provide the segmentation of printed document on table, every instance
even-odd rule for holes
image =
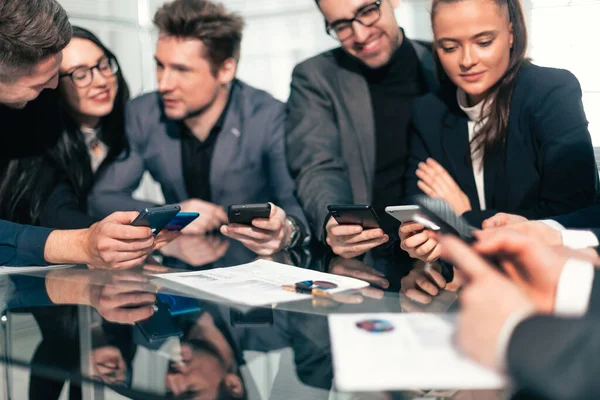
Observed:
[[[181,286],[233,302],[253,306],[260,306],[295,301],[310,298],[310,295],[285,291],[280,287],[284,285],[293,285],[297,282],[307,280],[318,280],[330,282],[336,284],[337,288],[326,291],[330,293],[336,293],[347,290],[358,289],[370,286],[367,282],[352,278],[305,269],[265,260],[258,260],[251,263],[238,266],[183,273],[159,274],[153,275],[160,278],[156,283],[178,291]],[[191,291],[185,290],[186,294]]]
[[[14,266],[0,266],[0,275],[15,274],[24,274],[32,272],[41,272],[58,269],[62,269],[74,267],[76,265],[51,265],[47,266],[30,266],[26,267]]]
[[[460,354],[453,344],[453,335],[456,324],[456,314],[409,313],[405,314],[337,314],[328,316],[336,389],[343,391],[365,391],[431,389],[491,390],[504,388],[507,383],[504,377],[482,366]],[[370,332],[369,321],[382,320],[380,332]]]

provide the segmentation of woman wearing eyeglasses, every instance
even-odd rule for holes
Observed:
[[[63,229],[73,229],[87,227],[96,221],[87,215],[87,196],[97,175],[127,147],[124,125],[124,107],[129,98],[129,91],[115,56],[94,34],[80,27],[73,27],[72,41],[63,51],[63,57],[60,69],[58,89],[55,94],[60,105],[63,129],[58,138],[41,156],[18,160],[10,166],[0,188],[0,217],[14,221]]]

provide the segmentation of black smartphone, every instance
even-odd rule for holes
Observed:
[[[170,231],[180,231],[192,222],[199,217],[199,213],[195,212],[179,212],[164,228]]]
[[[138,216],[131,224],[134,226],[146,226],[151,228],[154,235],[156,235],[167,226],[172,219],[180,212],[180,206],[176,205],[169,205],[143,209]]]
[[[371,205],[328,205],[327,207],[330,214],[340,225],[360,225],[364,228],[369,229],[381,228],[380,221],[375,211]]]
[[[183,336],[183,332],[179,327],[175,325],[167,304],[161,301],[157,301],[156,304],[157,309],[151,317],[145,320],[136,322],[135,324],[146,340],[150,343],[155,343],[174,336],[181,337]]]
[[[229,223],[241,224],[242,225],[251,225],[253,219],[259,218],[268,219],[271,213],[271,205],[268,203],[261,203],[259,204],[250,204],[230,205],[228,208],[228,215]]]

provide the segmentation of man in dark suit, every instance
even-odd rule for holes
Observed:
[[[4,176],[13,159],[36,155],[49,141],[59,122],[55,120],[52,104],[45,102],[43,97],[36,99],[44,89],[56,89],[63,48],[70,42],[72,30],[66,13],[56,0],[40,0],[35,2],[0,2],[0,120],[2,134],[0,138],[0,176]],[[98,268],[128,268],[140,264],[153,249],[173,237],[160,235],[158,239],[153,237],[149,228],[129,226],[138,213],[116,213],[86,229],[64,231],[19,225],[0,219],[0,265],[11,265],[16,266],[73,263],[88,264]],[[4,192],[4,183],[0,182],[0,197]]]
[[[319,240],[325,240],[336,254],[349,258],[357,256],[388,241],[388,233],[396,232],[397,225],[388,219],[384,211],[385,206],[399,204],[403,195],[403,172],[405,168],[408,128],[414,98],[435,89],[436,83],[430,46],[408,39],[398,25],[394,12],[400,0],[316,0],[325,20],[326,32],[341,42],[341,47],[316,56],[300,64],[294,69],[288,103],[287,140],[288,163],[297,184],[299,199],[306,213],[313,232]],[[331,204],[358,204],[372,204],[383,222],[383,229],[363,230],[361,226],[351,225],[340,226],[329,216],[327,206]]]
[[[132,101],[126,114],[126,129],[131,148],[128,155],[112,164],[94,186],[89,204],[92,212],[99,217],[117,209],[135,210],[153,205],[131,198],[146,169],[160,185],[167,203],[180,203],[182,211],[200,212],[200,217],[185,229],[184,233],[204,233],[221,228],[222,233],[241,242],[255,252],[265,255],[303,243],[308,237],[308,225],[295,195],[295,186],[287,168],[284,144],[285,106],[268,94],[235,79],[242,35],[243,23],[241,18],[206,0],[176,1],[163,6],[156,14],[154,21],[160,32],[155,55],[158,81],[158,92],[144,95]],[[232,204],[273,202],[269,220],[254,219],[251,226],[234,225],[220,226],[229,222],[224,208]]]
[[[442,256],[466,274],[468,283],[459,295],[461,305],[457,334],[457,344],[464,353],[487,366],[507,373],[522,392],[544,398],[563,399],[595,398],[600,396],[597,374],[600,367],[596,355],[600,345],[600,321],[597,314],[600,309],[600,274],[596,274],[592,264],[598,259],[563,249],[550,247],[537,240],[510,229],[501,229],[480,233],[472,249],[454,237],[441,238]],[[494,256],[504,273],[485,261],[482,257]]]

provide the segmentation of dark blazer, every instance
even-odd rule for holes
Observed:
[[[66,180],[61,180],[55,187],[49,196],[40,215],[40,225],[60,229],[79,229],[86,228],[99,220],[89,215],[86,212],[87,197],[78,196],[75,192],[72,184]]]
[[[435,94],[426,95],[415,102],[411,140],[406,192],[408,196],[423,193],[417,186],[418,179],[415,174],[419,162],[431,157],[441,163],[469,198],[473,210],[464,215],[474,226],[480,226],[482,221],[498,212],[504,212],[522,215],[531,219],[538,219],[570,212],[592,204],[598,195],[598,174],[588,126],[581,99],[582,93],[578,80],[568,71],[537,66],[527,62],[522,66],[516,81],[511,104],[507,139],[502,147],[486,156],[484,162],[484,179],[487,210],[481,212],[471,163],[468,136],[468,118],[458,106],[455,87],[449,85]]]
[[[595,273],[587,315],[581,319],[567,318],[559,318],[552,316],[534,316],[523,321],[515,328],[509,342],[507,358],[508,372],[514,380],[517,387],[527,394],[549,399],[591,399],[600,397],[600,381],[598,377],[600,366],[597,355],[600,350],[600,273]]]
[[[552,217],[552,219],[558,222],[567,228],[574,229],[579,229],[600,228],[600,204],[596,204],[591,206],[581,209],[571,213]]]
[[[600,380],[597,375],[600,370],[600,360],[597,356],[600,352],[600,320],[595,316],[588,316],[582,319],[560,318],[549,316],[535,316],[520,323],[511,337],[508,349],[508,372],[513,379],[516,387],[529,394],[543,399],[593,399],[600,398]]]
[[[211,164],[210,179],[212,202],[227,208],[230,204],[272,202],[284,209],[288,215],[295,217],[307,230],[308,225],[295,195],[295,185],[287,168],[284,143],[284,128],[285,112],[284,105],[266,92],[256,89],[236,80],[223,128],[217,139]],[[177,122],[169,119],[164,114],[159,93],[150,93],[139,97],[129,103],[126,113],[126,128],[130,149],[128,157],[120,157],[104,170],[95,183],[89,199],[89,212],[96,217],[103,217],[117,210],[140,210],[155,204],[133,199],[132,194],[139,184],[143,174],[147,170],[160,185],[167,203],[178,203],[189,198],[184,182],[180,138],[181,130]]]
[[[292,74],[291,91],[287,106],[288,117],[286,134],[288,161],[292,175],[296,181],[299,199],[307,215],[312,231],[319,240],[323,240],[323,228],[328,213],[327,204],[370,204],[375,173],[375,125],[368,85],[361,73],[359,61],[346,54],[341,47],[318,55],[296,66]],[[421,62],[422,70],[430,91],[434,91],[437,86],[430,46],[415,41],[411,42]]]
[[[2,220],[0,220],[0,265],[11,266],[46,265],[44,254],[46,241],[52,230],[47,228],[35,227],[17,224]]]

